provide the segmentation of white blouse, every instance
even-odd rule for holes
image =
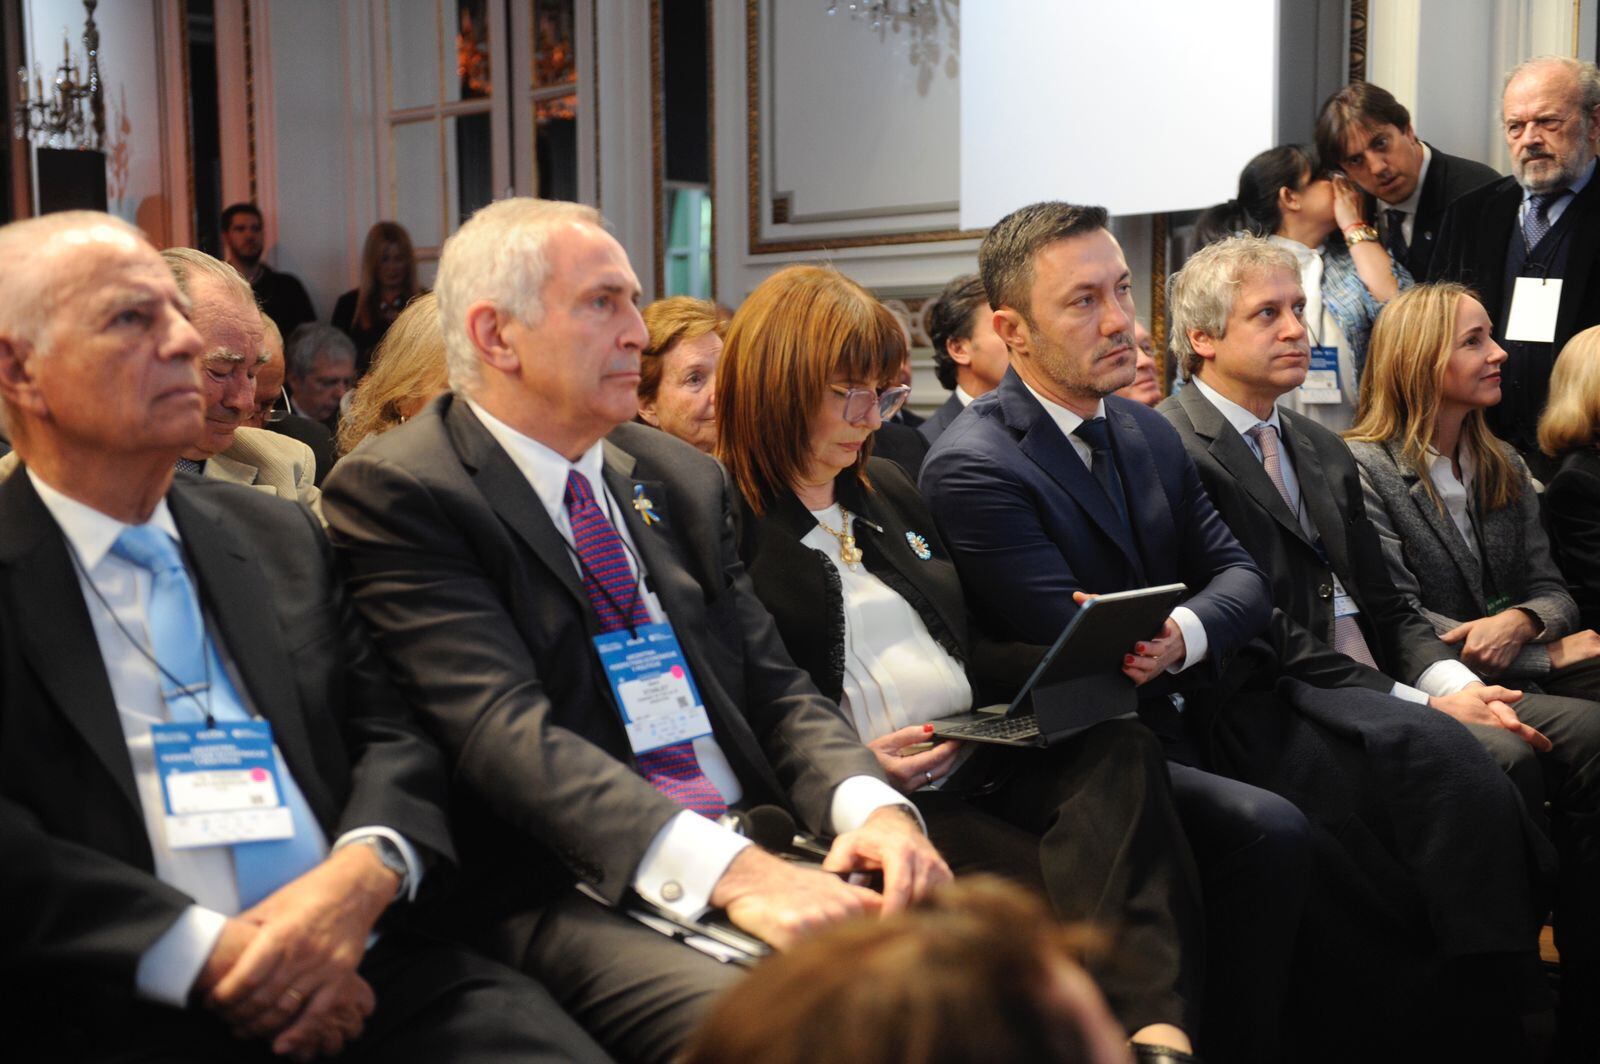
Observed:
[[[864,742],[899,729],[969,711],[973,693],[961,665],[932,637],[922,619],[908,601],[859,563],[853,569],[841,561],[839,539],[818,524],[800,542],[824,553],[841,576],[845,625],[845,653],[842,704]],[[844,531],[841,507],[837,504],[812,514],[832,529]]]
[[[1457,479],[1450,459],[1429,448],[1429,477],[1447,512],[1474,556],[1479,556],[1480,550],[1476,534],[1470,518],[1471,494],[1475,471],[1475,463],[1469,448],[1458,448],[1458,459],[1461,470],[1461,478]]]

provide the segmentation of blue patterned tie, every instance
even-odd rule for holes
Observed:
[[[1568,194],[1569,190],[1563,188],[1555,191],[1534,194],[1529,197],[1527,209],[1523,225],[1526,247],[1530,252],[1537,247],[1554,224],[1548,219],[1548,211],[1555,203]]]
[[[162,694],[172,721],[199,722],[209,716],[216,721],[244,721],[252,719],[228,676],[203,623],[196,594],[173,539],[165,532],[149,524],[125,528],[114,544],[111,553],[152,573],[151,595],[146,607],[152,654],[160,665]],[[289,839],[239,843],[232,846],[241,909],[248,908],[322,861],[324,840],[312,812],[275,745],[274,752],[284,803],[292,812],[294,835]]]
[[[570,470],[564,499],[572,530],[575,550],[582,564],[582,580],[590,602],[600,620],[602,633],[650,623],[648,611],[629,564],[621,537],[597,503],[588,479],[576,470]],[[713,819],[728,811],[721,794],[699,768],[691,739],[636,755],[639,772],[663,794],[690,810]]]

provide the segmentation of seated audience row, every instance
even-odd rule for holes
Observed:
[[[1161,388],[1128,267],[1102,208],[1040,202],[1014,211],[985,236],[976,277],[956,278],[929,315],[940,377],[957,391],[935,417],[906,420],[908,327],[864,288],[828,267],[794,266],[773,274],[724,325],[715,305],[680,298],[638,311],[639,281],[603,219],[588,206],[511,198],[482,209],[448,238],[434,295],[416,294],[414,258],[400,233],[375,227],[347,308],[373,344],[370,370],[342,331],[294,328],[284,350],[256,302],[273,293],[293,322],[292,288],[261,264],[259,211],[230,217],[230,265],[186,248],[157,253],[129,225],[93,212],[0,228],[0,394],[16,446],[0,483],[0,973],[11,1009],[55,1010],[64,1031],[18,1023],[19,1050],[37,1058],[810,1060],[878,1045],[898,1059],[973,1059],[1008,1043],[1018,1056],[1070,1060],[1536,1059],[1552,1002],[1538,962],[1538,931],[1553,895],[1562,1059],[1586,1060],[1597,1035],[1599,642],[1566,587],[1540,520],[1537,484],[1487,415],[1506,396],[1507,368],[1557,342],[1519,329],[1508,359],[1499,307],[1459,283],[1399,289],[1432,240],[1440,178],[1470,172],[1418,141],[1405,112],[1379,89],[1330,98],[1317,128],[1326,158],[1390,207],[1367,227],[1355,188],[1287,147],[1257,157],[1241,181],[1240,228],[1198,251],[1170,281],[1170,348],[1186,386],[1158,409]],[[1592,65],[1539,59],[1512,72],[1502,101],[1514,185],[1534,228],[1512,269],[1562,272],[1582,245],[1600,108]],[[1182,584],[1181,601],[1153,631],[1119,649],[1082,726],[1029,749],[942,736],[948,717],[1005,702],[1098,594]],[[1580,587],[1592,582],[1594,333],[1579,334],[1557,362],[1558,401],[1544,411],[1556,547]],[[1469,192],[1444,214],[1431,276],[1472,262]],[[1055,919],[1098,927],[1107,945],[1088,962],[1104,1003]],[[1331,362],[1342,400],[1295,411],[1308,375]],[[293,436],[325,419],[343,453],[330,472]],[[1350,396],[1360,380],[1348,445],[1319,421]],[[993,872],[1013,882],[941,892],[954,872]]]

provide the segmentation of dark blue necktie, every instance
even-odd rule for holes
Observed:
[[[1091,471],[1118,515],[1124,532],[1131,534],[1131,523],[1126,497],[1113,455],[1108,424],[1104,417],[1098,417],[1080,422],[1073,434],[1088,443],[1091,449]]]
[[[1548,216],[1549,209],[1569,193],[1569,189],[1563,188],[1551,192],[1539,193],[1530,196],[1523,226],[1527,249],[1531,251],[1538,246],[1553,225]]]

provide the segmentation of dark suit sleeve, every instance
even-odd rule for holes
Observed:
[[[1470,235],[1467,230],[1473,219],[1461,211],[1459,200],[1446,208],[1440,226],[1437,242],[1430,261],[1426,278],[1427,282],[1456,281],[1470,284],[1474,281],[1468,276],[1467,251],[1470,241]]]
[[[1557,560],[1578,601],[1586,605],[1600,603],[1600,535],[1600,479],[1585,470],[1564,469],[1551,480],[1545,496],[1546,507],[1552,524],[1552,539],[1557,551]],[[1581,622],[1592,626],[1594,618],[1586,615]]]
[[[90,848],[48,834],[28,810],[0,796],[0,943],[0,970],[36,977],[57,973],[70,976],[76,986],[97,984],[124,993],[132,989],[139,959],[194,902],[191,898],[146,872]]]
[[[337,301],[331,316],[331,325],[348,335],[353,335],[354,316],[355,309],[358,298],[358,290],[352,290],[342,294]]]

